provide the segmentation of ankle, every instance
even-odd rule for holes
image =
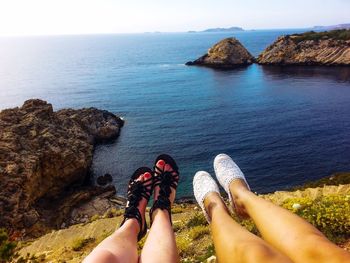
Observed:
[[[210,217],[211,219],[214,212],[214,211],[223,210],[227,211],[227,207],[226,206],[219,195],[218,193],[212,192],[213,193],[209,193],[205,198],[204,203],[205,209]]]
[[[230,192],[233,198],[234,197],[235,199],[239,199],[244,197],[247,192],[251,192],[250,191],[244,181],[240,180],[235,180],[231,182],[229,186]]]
[[[151,216],[152,216],[152,222],[154,222],[156,218],[165,218],[169,221],[170,220],[170,216],[168,211],[164,209],[165,210],[158,208],[154,210]]]
[[[138,220],[134,218],[130,218],[125,221],[125,222],[120,228],[120,230],[135,234],[136,237],[140,231],[140,226]]]

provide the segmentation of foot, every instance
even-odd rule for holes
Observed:
[[[205,207],[205,200],[211,200],[210,197],[214,194],[219,197],[220,201],[221,199],[221,195],[220,197],[219,189],[217,184],[207,171],[198,171],[195,175],[193,179],[193,191],[197,202],[202,209],[203,212],[209,224],[211,221],[211,217],[209,214],[210,211]]]
[[[124,215],[124,219],[121,226],[127,221],[137,222],[137,226],[138,240],[139,240],[146,234],[147,230],[147,225],[145,219],[145,210],[149,199],[152,192],[153,183],[152,170],[146,167],[142,167],[137,169],[129,181],[127,197],[127,202]]]
[[[142,219],[142,226],[144,226],[145,222],[145,213],[148,202],[148,200],[144,197],[142,197],[137,208],[139,211],[141,215]],[[150,172],[146,172],[146,173],[140,175],[136,180],[138,182],[142,182],[142,183],[148,179],[150,179],[152,175],[151,174]],[[140,229],[140,225],[138,223],[137,219],[133,218],[129,218],[125,221],[131,220],[135,221],[137,224],[137,229],[138,229],[137,233],[138,233],[143,229]],[[152,185],[146,187],[147,190],[151,190]]]
[[[248,217],[247,213],[239,200],[235,200],[238,196],[239,190],[248,190],[250,189],[243,173],[238,166],[228,155],[224,154],[219,154],[214,161],[214,167],[217,179],[221,185],[225,190],[229,196],[230,202],[234,210],[239,216],[244,218]],[[233,191],[231,191],[231,185]]]
[[[164,171],[166,172],[170,172],[174,177],[177,176],[178,178],[178,175],[171,166],[172,165],[168,164],[163,160],[159,160],[156,164],[156,166],[155,167],[158,172]],[[172,186],[171,188],[170,187],[171,191],[169,198],[171,205],[173,204],[175,199],[176,193],[176,188],[175,190]],[[158,198],[160,189],[160,186],[155,186],[154,191],[154,198],[155,202]]]
[[[150,212],[151,222],[152,222],[154,217],[159,213],[164,213],[168,215],[171,222],[171,208],[174,202],[176,194],[176,190],[179,178],[178,168],[174,160],[170,156],[162,155],[161,156],[167,157],[166,161],[160,158],[155,164],[154,171],[155,184],[154,189],[154,204]]]
[[[250,218],[245,208],[242,197],[243,196],[245,192],[250,192],[250,189],[248,188],[246,183],[241,179],[237,179],[237,180],[232,181],[229,186],[230,193],[232,197],[232,207],[236,212],[238,216],[244,219]]]

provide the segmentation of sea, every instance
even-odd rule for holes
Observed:
[[[134,170],[141,166],[153,167],[155,158],[163,152],[173,156],[180,168],[180,182],[177,197],[192,196],[192,178],[197,171],[206,170],[214,176],[213,161],[217,154],[225,153],[231,156],[244,172],[251,187],[255,192],[262,193],[284,189],[339,172],[350,170],[350,67],[290,67],[253,65],[232,70],[218,70],[201,67],[189,67],[184,64],[202,55],[215,43],[223,38],[235,36],[255,57],[281,35],[304,31],[296,29],[292,30],[265,30],[228,33],[157,33],[61,36],[0,37],[0,109],[20,106],[28,98],[41,98],[53,104],[55,110],[70,107],[74,108],[95,107],[108,110],[124,118],[125,123],[120,136],[115,142],[97,146],[95,150],[92,171],[93,178],[108,173],[112,175],[119,195],[125,194],[128,181]]]

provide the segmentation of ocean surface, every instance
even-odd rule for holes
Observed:
[[[159,153],[168,153],[174,156],[180,166],[181,178],[178,196],[192,195],[192,178],[197,170],[206,170],[213,174],[213,158],[220,153],[227,153],[236,161],[246,175],[252,189],[260,193],[282,189],[337,172],[350,170],[350,67],[281,67],[253,65],[245,68],[223,71],[199,67],[187,67],[183,64],[205,53],[207,49],[219,40],[233,35],[239,39],[253,55],[257,55],[282,34],[297,32],[298,30],[276,31],[252,31],[231,33],[195,33],[106,35],[0,38],[0,109],[19,106],[28,98],[40,98],[48,101],[54,105],[55,110],[67,107],[94,107],[105,109],[124,117],[126,121],[120,137],[115,143],[98,146],[95,151],[93,166],[94,177],[108,173],[112,174],[119,194],[124,194],[129,177],[135,169],[141,166],[153,166],[153,161]]]

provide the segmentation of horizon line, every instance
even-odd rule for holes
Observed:
[[[212,27],[204,29],[198,30],[175,31],[150,31],[130,32],[102,32],[80,33],[63,33],[41,34],[3,34],[5,35],[0,34],[0,38],[15,37],[33,37],[56,36],[75,36],[98,35],[121,35],[144,34],[165,34],[188,33],[192,32],[199,33],[231,33],[236,32],[255,31],[278,30],[291,30],[312,29],[318,26],[312,26],[310,27],[297,27],[293,28],[293,27],[270,28],[263,28],[255,29],[257,28],[247,29],[241,27],[244,30],[240,31],[239,30],[230,32],[231,31],[225,32],[202,32],[205,30],[215,28],[231,28],[229,27]],[[234,27],[238,27],[240,26],[231,26]],[[328,27],[327,25],[323,27]]]

